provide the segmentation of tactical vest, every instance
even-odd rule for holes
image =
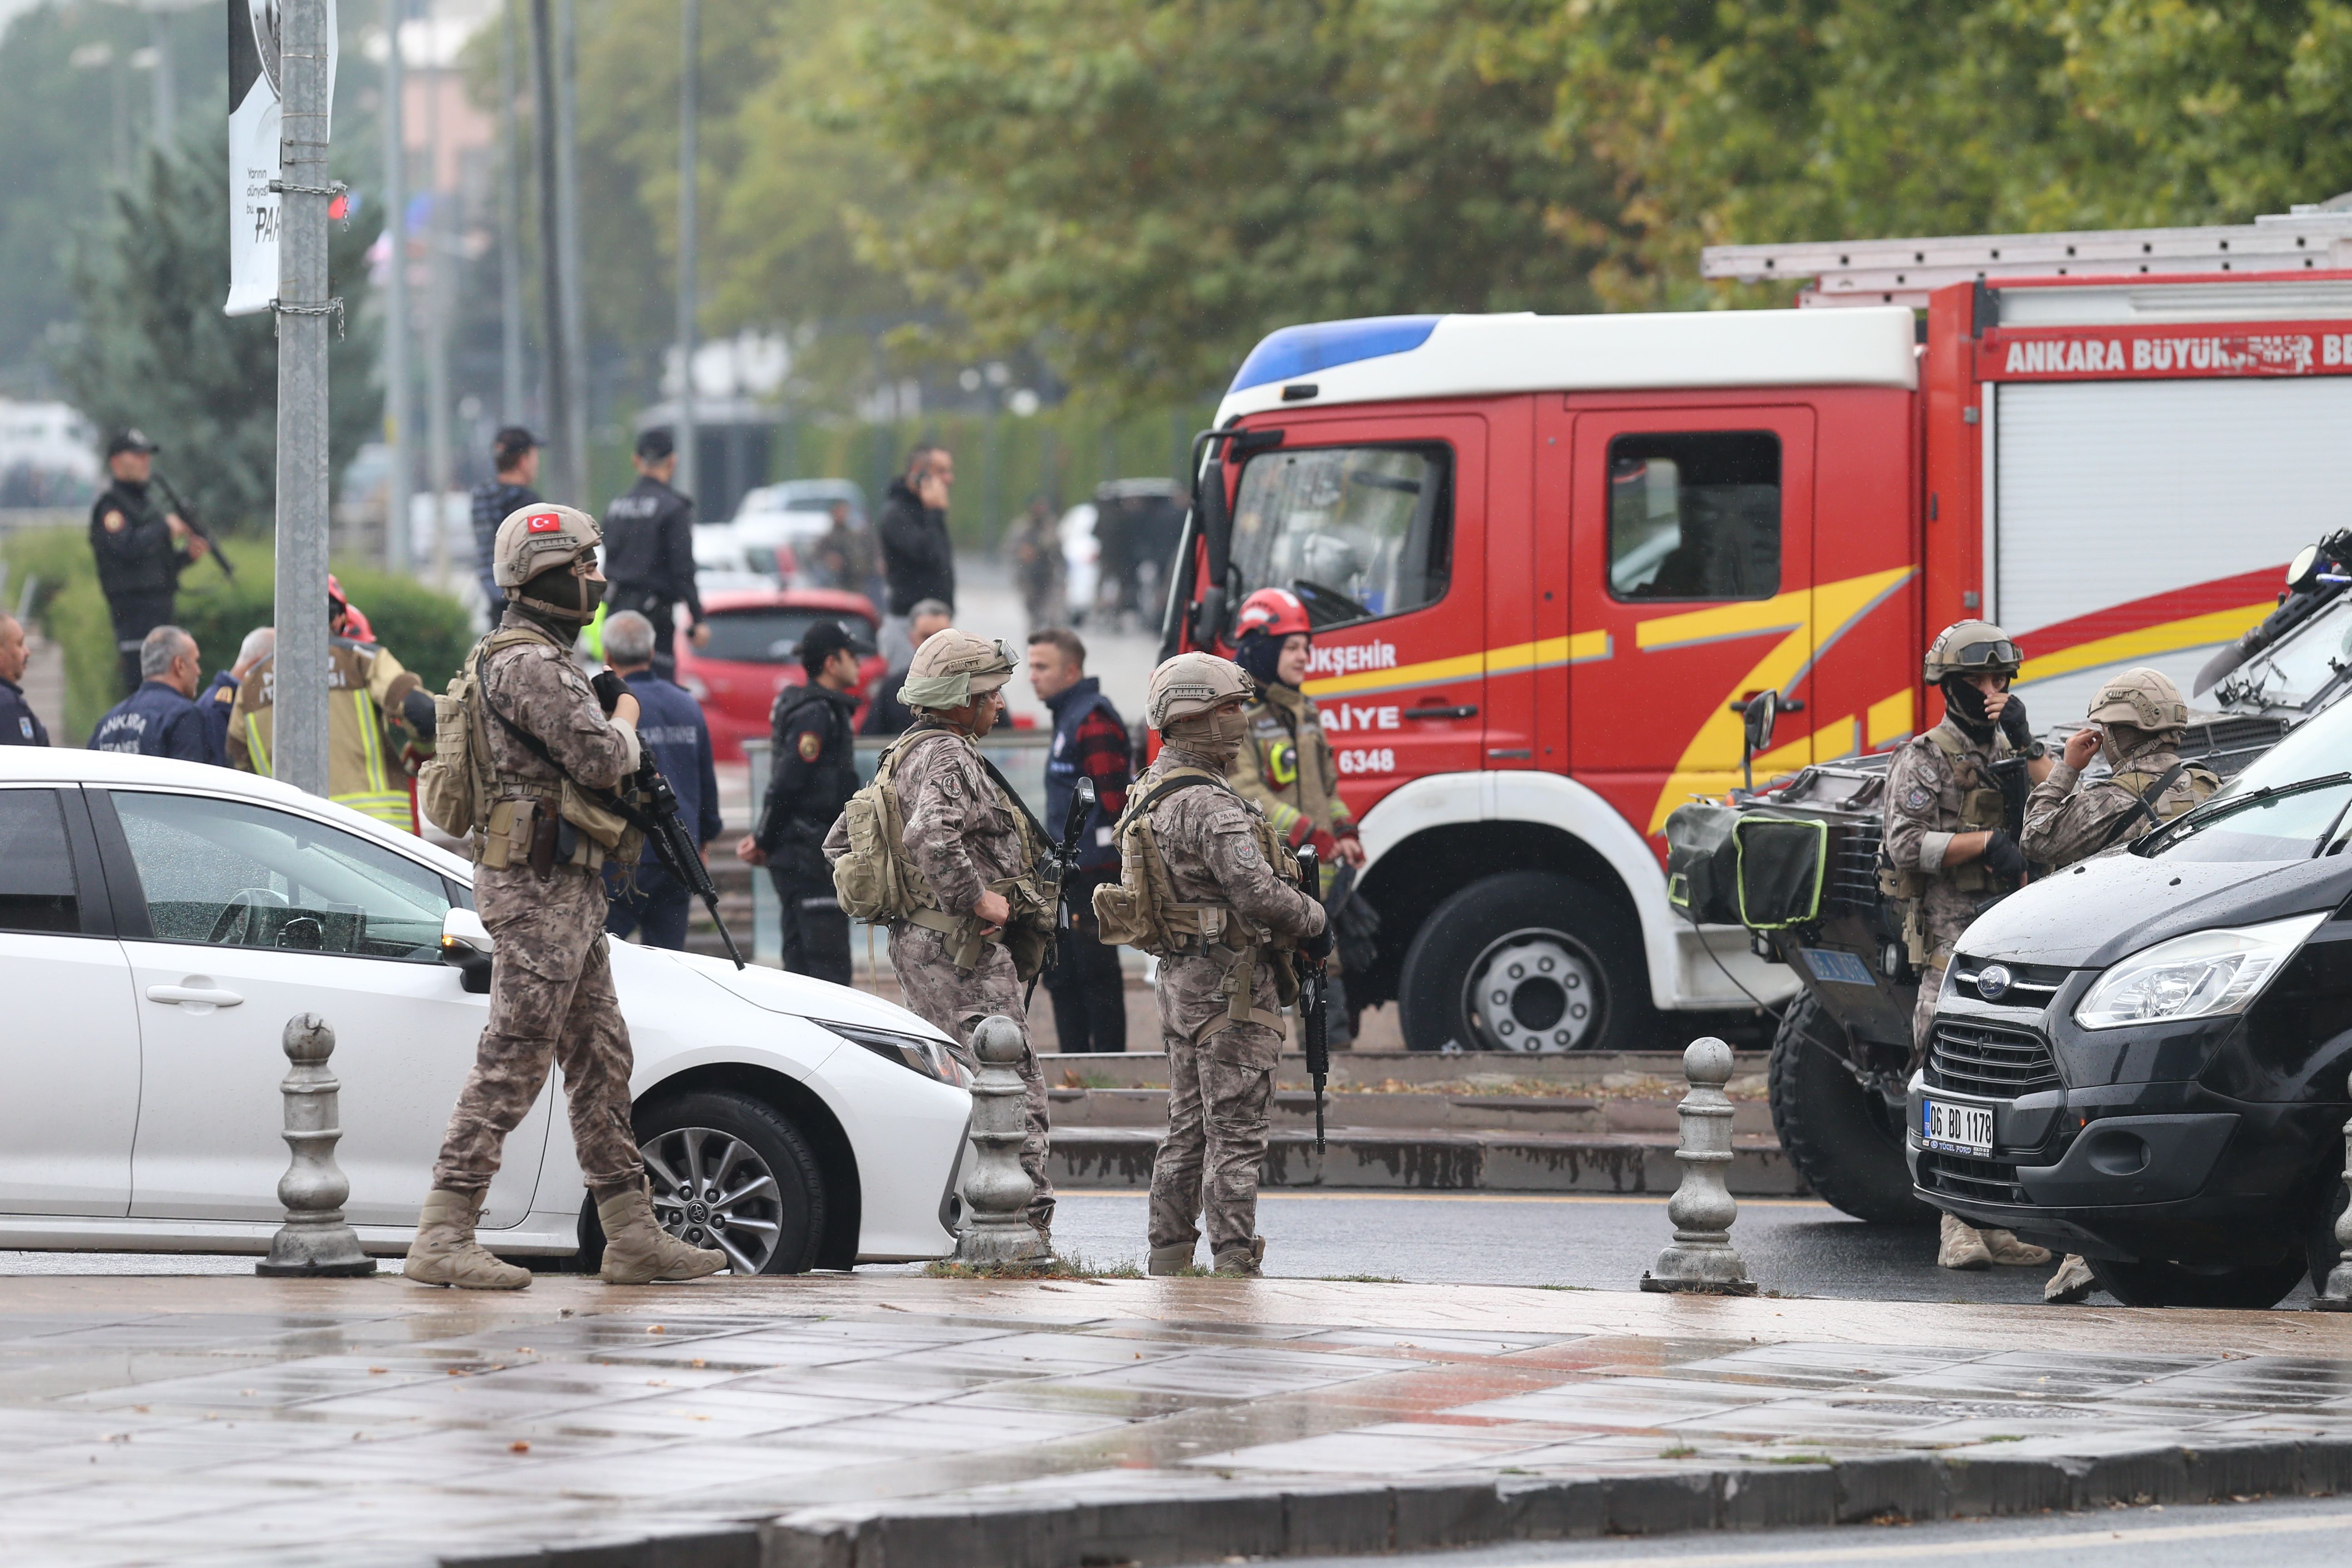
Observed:
[[[2145,812],[2136,809],[2118,817],[2116,828],[2106,842],[2109,847],[2155,826],[2159,826],[2203,803],[2221,788],[2221,779],[2208,769],[2191,764],[2182,764],[2174,778],[2167,778],[2172,770],[2161,773],[2134,766],[2113,773],[2110,782],[2128,792],[2147,807]],[[2190,799],[2176,810],[2167,811],[2160,802],[2172,783],[2185,783],[2189,786]]]
[[[1958,826],[1952,832],[1999,831],[2006,826],[2006,803],[2000,786],[1983,771],[1978,754],[1940,722],[1927,735],[1960,773],[1964,791]],[[1924,967],[1930,957],[1919,908],[1931,878],[1915,869],[1895,867],[1886,857],[1882,844],[1879,869],[1880,890],[1898,921],[1912,964]],[[1943,881],[1961,892],[1980,893],[1993,890],[1996,884],[1980,858],[1934,874],[1933,879]],[[2006,752],[2007,738],[1996,731],[1995,746]]]
[[[529,630],[506,627],[483,638],[458,668],[444,694],[436,697],[436,752],[419,773],[419,802],[427,818],[453,837],[473,836],[472,855],[475,863],[497,869],[528,863],[536,822],[551,814],[577,831],[558,862],[597,872],[608,859],[634,866],[644,847],[644,836],[628,820],[548,759],[563,776],[555,781],[526,779],[495,771],[488,744],[488,700],[480,679],[491,653],[546,639]]]
[[[1283,952],[1295,946],[1295,939],[1265,931],[1228,903],[1181,900],[1159,844],[1150,813],[1162,799],[1188,787],[1215,787],[1247,804],[1222,776],[1204,769],[1180,765],[1161,774],[1148,791],[1135,790],[1113,833],[1120,856],[1120,880],[1097,887],[1092,900],[1103,943],[1134,946],[1160,958],[1206,956],[1224,969],[1220,992],[1227,1000],[1227,1012],[1202,1027],[1195,1043],[1237,1023],[1256,1023],[1281,1033],[1285,1019],[1252,1005],[1255,973],[1262,949]],[[1253,808],[1248,813],[1259,849],[1277,878],[1296,886],[1300,873],[1294,855],[1261,813]],[[1278,957],[1271,965],[1279,998],[1286,1005],[1297,999],[1297,981],[1290,962]]]
[[[1050,874],[1050,840],[992,765],[981,759],[999,794],[999,802],[1013,812],[1021,841],[1020,860],[1029,869],[1015,877],[991,881],[987,888],[1004,896],[1012,911],[1003,929],[986,935],[977,915],[948,915],[922,871],[908,858],[904,846],[905,823],[895,784],[895,763],[906,742],[922,736],[950,731],[924,726],[906,732],[882,752],[874,781],[852,795],[843,812],[849,847],[832,868],[838,902],[849,919],[871,922],[912,924],[942,933],[960,975],[968,976],[977,968],[987,944],[1005,945],[1024,983],[1043,971],[1052,957],[1060,887]]]

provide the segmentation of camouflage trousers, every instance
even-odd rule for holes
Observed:
[[[1161,960],[1157,992],[1170,1073],[1169,1131],[1155,1162],[1150,1196],[1149,1241],[1152,1247],[1191,1247],[1201,1237],[1195,1216],[1204,1217],[1212,1258],[1251,1244],[1281,1036],[1262,1024],[1230,1024],[1201,1041],[1200,1031],[1225,1013],[1229,1004],[1218,991],[1225,971],[1210,959],[1195,957]],[[1273,981],[1262,966],[1254,987],[1254,1004],[1270,1013],[1277,1005]]]
[[[590,1189],[602,1192],[642,1182],[644,1169],[631,1124],[632,1047],[614,992],[604,933],[608,904],[603,881],[583,870],[561,868],[545,882],[526,867],[500,869],[479,867],[475,884],[478,911],[495,943],[488,1022],[478,1045],[478,1056],[451,1117],[432,1178],[436,1189],[478,1193],[488,1188],[499,1165],[503,1141],[536,1102],[552,1062],[562,1069],[578,1162]]]
[[[1946,977],[1946,965],[1938,964],[1921,971],[1919,989],[1912,1021],[1914,1046],[1907,1070],[1916,1071],[1925,1061],[1937,1001]]]
[[[1027,1217],[1040,1231],[1049,1230],[1055,1207],[1054,1189],[1045,1167],[1051,1135],[1045,1090],[1034,1050],[1029,1047],[1022,989],[1012,957],[1003,946],[992,943],[984,947],[982,959],[969,976],[959,975],[942,933],[907,923],[893,928],[890,942],[890,963],[910,1009],[957,1041],[965,1066],[977,1068],[968,1048],[974,1026],[986,1016],[1003,1016],[1022,1027],[1024,1049],[1016,1068],[1024,1084],[1028,1128],[1020,1161],[1034,1189]]]

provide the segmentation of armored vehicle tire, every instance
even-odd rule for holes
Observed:
[[[1769,1105],[1774,1126],[1784,1153],[1817,1195],[1849,1215],[1871,1223],[1923,1226],[1937,1220],[1937,1211],[1915,1197],[1897,1116],[1891,1117],[1846,1067],[1846,1044],[1842,1028],[1823,1012],[1814,994],[1805,990],[1790,1001],[1783,1014],[1769,1059]]]
[[[1549,872],[1515,871],[1483,878],[1443,900],[1425,918],[1408,949],[1400,977],[1400,1023],[1410,1049],[1522,1052],[1641,1049],[1654,1046],[1657,1025],[1637,922],[1629,911],[1575,879]]]
[[[690,1245],[725,1251],[736,1274],[795,1274],[814,1268],[825,1230],[825,1185],[819,1162],[808,1142],[786,1117],[760,1100],[731,1090],[700,1090],[641,1106],[634,1118],[658,1224]],[[604,1240],[592,1198],[583,1209],[581,1258],[587,1272],[599,1268]]]
[[[2306,1275],[2309,1260],[2299,1251],[2271,1264],[2194,1267],[2159,1259],[2126,1262],[2093,1258],[2085,1259],[2098,1284],[2124,1306],[2266,1310],[2285,1298]]]

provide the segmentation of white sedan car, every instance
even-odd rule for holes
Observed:
[[[383,824],[274,782],[224,769],[76,750],[0,747],[0,1248],[263,1252],[281,1218],[283,1028],[293,1015],[316,1011],[334,1028],[349,1216],[371,1253],[403,1253],[488,1010],[488,940],[471,907],[469,863]],[[940,1257],[951,1251],[970,1095],[939,1031],[881,998],[798,976],[613,942],[610,960],[635,1050],[635,1117],[662,1222],[692,1243],[724,1248],[739,1273],[783,1273]],[[510,1137],[481,1223],[484,1243],[508,1257],[593,1260],[602,1245],[553,1082]]]

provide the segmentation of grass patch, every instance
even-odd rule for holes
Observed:
[[[1097,1265],[1076,1252],[1057,1255],[1044,1267],[994,1267],[978,1268],[949,1260],[933,1261],[924,1270],[927,1279],[1027,1280],[1114,1279],[1135,1279],[1145,1278],[1142,1268],[1132,1263]]]
[[[1809,1465],[1829,1465],[1834,1463],[1829,1455],[1822,1454],[1792,1454],[1769,1458],[1767,1463],[1786,1466]]]
[[[1544,1284],[1535,1287],[1538,1289],[1555,1291],[1589,1291],[1597,1288],[1572,1284]]]
[[[1380,1284],[1402,1284],[1406,1282],[1400,1277],[1392,1277],[1370,1274],[1345,1274],[1347,1275],[1318,1277],[1326,1282],[1373,1283]]]
[[[1662,1458],[1674,1459],[1686,1458],[1696,1456],[1697,1451],[1695,1447],[1687,1445],[1677,1445],[1662,1450],[1658,1457]]]
[[[1978,1440],[1984,1444],[2021,1442],[2024,1440],[2023,1436],[2019,1435],[1990,1435]]]

